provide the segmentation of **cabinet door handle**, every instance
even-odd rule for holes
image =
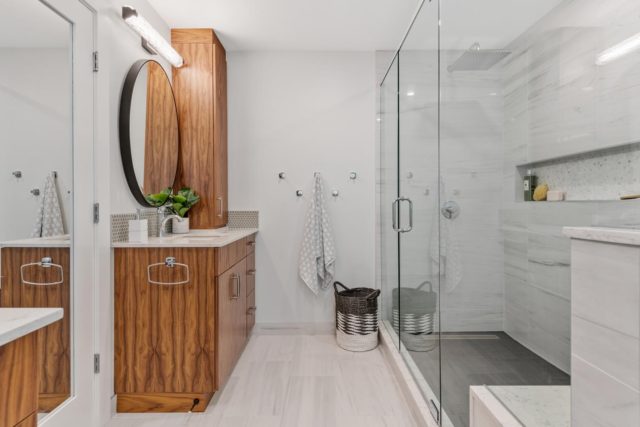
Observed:
[[[238,275],[234,273],[231,277],[230,285],[233,286],[231,293],[231,299],[234,300],[239,298],[239,275]]]
[[[247,242],[248,247],[249,246],[253,246],[254,247],[256,246],[256,242],[254,241],[251,241]]]
[[[224,213],[224,206],[223,197],[217,197],[218,202],[219,200],[220,210],[218,216],[218,217],[222,218]]]
[[[256,270],[254,269],[249,269],[247,272],[247,274],[251,276],[255,276],[256,274]]]
[[[247,314],[255,314],[256,310],[257,312],[257,307],[255,306],[251,306],[253,307],[249,307],[247,311]]]

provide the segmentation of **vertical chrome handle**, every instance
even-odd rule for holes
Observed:
[[[408,202],[409,206],[409,224],[408,228],[404,228],[399,231],[403,233],[410,232],[413,228],[413,203],[411,199],[403,197],[400,197],[401,201],[404,201]]]
[[[238,275],[234,273],[231,277],[230,285],[233,286],[231,293],[231,299],[234,300],[239,298],[239,287],[238,285],[239,281],[239,277]]]
[[[224,206],[223,197],[217,197],[217,199],[220,203],[220,211],[218,215],[218,217],[222,218],[224,214]]]
[[[398,225],[397,226],[398,220],[398,204],[400,200],[399,198],[395,199],[392,203],[392,228],[395,232],[399,232]]]
[[[395,200],[392,204],[392,224],[393,230],[399,233],[403,233],[410,232],[413,227],[413,203],[411,199],[401,196]],[[400,228],[398,224],[399,208],[399,202],[408,202],[409,206],[409,226],[406,228]]]

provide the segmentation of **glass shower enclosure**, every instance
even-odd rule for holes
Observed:
[[[640,42],[640,3],[634,0],[543,0],[535,2],[448,0],[423,0],[397,52],[378,52],[379,98],[378,249],[382,295],[382,321],[417,382],[434,417],[442,426],[469,426],[469,389],[474,386],[486,386],[500,401],[505,392],[516,393],[532,385],[561,396],[562,410],[568,415],[571,365],[570,290],[570,241],[561,233],[564,226],[640,227],[640,200],[620,200],[640,190]],[[532,201],[523,184],[534,175],[542,201]],[[560,194],[560,201],[544,201],[544,189]],[[525,426],[527,415],[515,413]]]

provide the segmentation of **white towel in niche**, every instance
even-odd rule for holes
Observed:
[[[56,188],[56,182],[52,173],[46,177],[45,182],[44,191],[42,192],[35,225],[32,233],[32,237],[46,237],[63,235],[65,234],[60,205]]]
[[[335,248],[327,213],[324,196],[324,187],[321,175],[317,172],[314,176],[314,184],[309,208],[306,219],[303,239],[299,262],[299,275],[306,285],[317,295],[319,291],[327,288],[333,280],[335,269]]]

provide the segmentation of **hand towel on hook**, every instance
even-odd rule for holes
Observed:
[[[326,289],[332,283],[335,271],[335,248],[328,217],[324,196],[324,187],[321,175],[317,172],[314,176],[314,184],[309,207],[307,214],[301,251],[299,261],[299,275],[306,285],[316,294],[321,290]]]
[[[53,173],[46,176],[44,191],[42,192],[35,225],[32,233],[32,237],[45,237],[65,235],[60,204],[56,187],[56,181]]]

